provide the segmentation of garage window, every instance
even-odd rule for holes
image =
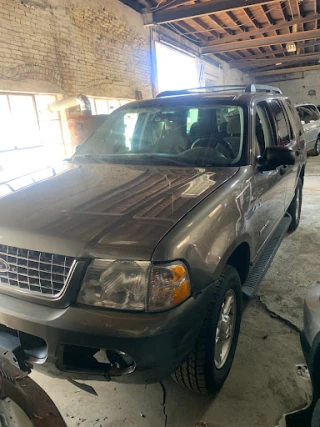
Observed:
[[[52,95],[2,94],[0,94],[0,114],[3,120],[0,129],[0,152],[6,151],[30,148],[44,146],[50,144],[54,144],[58,146],[63,144],[63,139],[59,114],[49,112],[47,108],[49,103],[56,101],[56,96]]]
[[[50,165],[64,158],[65,152],[60,116],[58,112],[52,113],[48,111],[48,104],[56,101],[56,96],[49,94],[34,94],[0,93],[0,114],[1,118],[0,135],[0,145],[1,161],[0,166],[1,174],[0,181],[13,178]]]
[[[134,101],[130,99],[107,98],[93,97],[89,97],[90,105],[91,103],[92,114],[95,115],[110,114],[114,111],[121,106],[125,105],[128,103]]]

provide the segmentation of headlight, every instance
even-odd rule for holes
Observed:
[[[189,297],[191,293],[190,286],[190,282],[187,269],[183,264],[179,262],[168,265],[153,266],[148,262],[134,262],[120,261],[94,260],[89,267],[85,276],[83,284],[78,298],[78,302],[89,305],[126,310],[147,311],[159,311],[171,308],[179,304]]]

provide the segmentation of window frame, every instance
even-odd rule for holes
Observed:
[[[31,97],[35,115],[36,115],[36,119],[39,132],[41,132],[41,121],[46,121],[40,119],[37,104],[36,97],[41,95],[46,96],[54,96],[57,101],[57,94],[49,93],[32,93],[22,92],[24,93],[16,92],[8,92],[0,91],[0,96],[4,96],[7,98],[7,102],[10,114],[13,115],[10,100],[10,96],[20,96]],[[0,144],[0,153],[7,153],[33,149],[45,147],[44,143],[39,145],[33,145],[22,147],[16,147],[9,149],[2,150]],[[62,122],[60,111],[56,113],[59,115],[57,119],[47,120],[48,121],[58,121],[60,130],[61,138],[61,144],[56,145],[63,145],[65,151],[65,143]]]
[[[87,95],[88,99],[89,99],[92,110],[92,115],[109,115],[114,111],[131,102],[132,102],[136,101],[134,99],[126,98],[115,98],[109,97],[93,96]],[[96,101],[105,101],[108,112],[106,113],[97,113],[97,106]],[[119,103],[119,107],[116,108],[111,110],[110,106],[110,102],[115,102],[115,101]]]

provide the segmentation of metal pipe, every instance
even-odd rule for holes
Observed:
[[[76,96],[65,99],[51,103],[48,106],[48,110],[51,112],[56,112],[74,107],[79,105],[81,110],[82,115],[90,115],[92,114],[91,105],[89,100],[88,97],[82,94],[81,94],[76,95]]]

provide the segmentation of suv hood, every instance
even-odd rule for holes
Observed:
[[[52,177],[41,179],[41,175],[33,174],[2,185],[0,191],[6,186],[8,194],[0,198],[0,244],[58,254],[79,257],[112,257],[126,259],[149,259],[157,243],[176,223],[210,193],[233,176],[239,168],[193,168],[115,165],[105,164],[65,164],[59,172],[52,169]]]

